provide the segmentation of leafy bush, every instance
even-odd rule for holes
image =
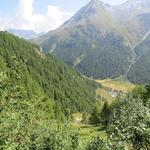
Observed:
[[[105,144],[103,140],[102,140],[98,137],[94,137],[88,145],[87,144],[86,150],[104,150],[104,148]]]
[[[113,110],[111,121],[109,128],[109,132],[111,136],[110,136],[112,140],[119,142],[123,142],[127,144],[127,145],[131,145],[132,144],[135,149],[139,149],[147,147],[147,149],[149,149],[150,143],[150,111],[148,107],[144,105],[143,100],[139,98],[135,99],[131,96],[129,95],[124,99],[119,102]]]

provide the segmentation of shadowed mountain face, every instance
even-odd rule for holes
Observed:
[[[128,79],[133,82],[136,83],[144,83],[142,82],[146,83],[150,81],[150,34],[148,34],[145,38],[135,49],[135,51],[137,55],[136,63],[133,65],[128,75]]]
[[[49,32],[33,41],[43,46],[45,52],[53,53],[55,55],[66,63],[72,66],[85,75],[89,77],[100,78],[102,79],[110,77],[113,78],[120,76],[120,75],[127,76],[136,60],[136,54],[134,51],[134,47],[139,44],[143,38],[147,35],[150,29],[149,17],[150,13],[149,0],[146,1],[142,0],[131,0],[121,5],[117,6],[111,6],[103,3],[98,0],[91,0],[87,5],[82,8],[69,20],[56,30]]]

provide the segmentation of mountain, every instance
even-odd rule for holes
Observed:
[[[128,75],[128,79],[133,82],[136,83],[144,83],[142,82],[146,83],[150,81],[150,32],[141,42],[135,49],[136,55],[137,55],[136,60],[131,69]]]
[[[6,31],[22,38],[26,39],[30,39],[35,38],[42,35],[43,34],[45,33],[37,33],[31,30],[25,30],[17,29],[19,30],[15,29],[10,29]]]
[[[29,101],[29,103],[33,103],[40,106],[45,111],[51,112],[52,110],[55,115],[59,112],[60,114],[57,116],[59,117],[63,114],[66,116],[71,113],[78,111],[91,111],[92,107],[96,101],[95,92],[99,85],[93,81],[87,79],[83,77],[72,69],[56,59],[56,58],[49,54],[47,55],[39,51],[39,47],[34,44],[31,44],[24,40],[14,36],[6,32],[0,32],[0,77],[4,75],[8,82],[10,90],[14,88],[16,90],[15,94],[19,94],[17,91],[19,86],[21,86],[21,93],[25,93],[26,97]],[[51,107],[50,110],[48,111],[48,107]],[[0,89],[4,87],[0,87]]]
[[[150,45],[149,46],[150,39],[149,41],[150,33],[150,0],[128,0],[128,1],[120,5],[113,8],[113,10],[111,10],[112,13],[118,21],[120,23],[127,28],[127,30],[131,33],[135,43],[133,51],[134,51],[134,55],[133,60],[131,63],[131,65],[128,71],[127,77],[131,82],[138,83],[148,83],[146,82],[150,81],[150,70],[149,66],[150,52],[149,54],[150,48],[149,49]]]
[[[111,8],[111,12],[113,15],[119,22],[120,23],[127,28],[128,31],[132,34],[134,41],[135,44],[137,44],[144,36],[145,35],[150,31],[150,0],[129,0],[124,3],[118,6]]]
[[[109,77],[114,78],[125,73],[128,67],[129,63],[128,59],[132,55],[131,46],[132,43],[130,34],[128,32],[124,27],[117,23],[117,22],[107,10],[109,6],[97,0],[91,0],[86,6],[82,8],[69,20],[58,29],[48,33],[34,40],[36,43],[41,44],[44,50],[51,53],[55,55],[66,63],[72,66],[85,75],[89,77],[98,78],[103,79]]]
[[[150,31],[150,0],[130,0],[118,6],[111,6],[97,0],[91,0],[87,5],[82,8],[70,19],[57,29],[49,32],[33,40],[36,43],[42,46],[44,51],[47,53],[51,53],[62,60],[67,64],[73,67],[81,73],[86,76],[98,79],[115,78],[121,76],[134,82],[139,82],[138,79],[133,81],[129,75],[131,71],[137,62],[137,58],[136,49],[149,33]],[[145,82],[144,78],[142,82]],[[139,74],[141,73],[139,69]]]

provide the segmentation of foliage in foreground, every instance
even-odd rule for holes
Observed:
[[[5,149],[24,150],[28,149],[33,150],[37,149],[42,150],[100,150],[123,150],[131,147],[135,150],[150,149],[150,85],[145,86],[147,88],[135,89],[133,93],[122,99],[118,100],[108,109],[106,103],[104,106],[100,114],[99,111],[99,107],[96,108],[96,112],[91,115],[96,115],[96,119],[102,118],[102,122],[107,128],[110,138],[104,141],[97,137],[92,139],[89,143],[82,145],[82,141],[80,141],[79,133],[78,132],[66,127],[64,128],[53,126],[54,119],[56,114],[62,111],[54,105],[54,101],[50,98],[37,96],[33,95],[30,97],[26,86],[24,86],[23,81],[28,81],[24,79],[23,72],[20,72],[22,66],[17,60],[15,56],[5,60],[1,55],[0,57],[0,78],[0,149],[5,150]],[[108,110],[110,111],[109,113],[110,119],[108,123]]]
[[[91,116],[90,120],[92,121],[91,123],[95,125],[99,125],[99,124],[103,125],[107,132],[111,143],[117,143],[113,145],[115,145],[119,146],[119,144],[124,148],[122,149],[128,148],[129,150],[129,147],[135,150],[146,149],[146,150],[150,149],[150,84],[147,84],[149,85],[136,87],[133,91],[133,92],[124,97],[116,99],[112,104],[111,106],[108,106],[106,102],[104,103],[103,107],[98,103],[96,103],[96,105]],[[92,142],[97,144],[99,143],[97,139]],[[113,149],[118,149],[116,148],[110,148]]]
[[[61,150],[66,149],[70,150],[71,147],[73,150],[77,148],[79,144],[78,132],[73,131],[69,128],[53,127],[52,125],[54,121],[51,118],[52,111],[50,114],[52,104],[48,101],[44,100],[46,106],[43,110],[42,105],[45,105],[41,99],[35,99],[29,100],[26,92],[24,88],[16,82],[13,82],[13,78],[20,80],[20,75],[17,68],[17,61],[13,72],[9,72],[10,77],[11,75],[11,81],[8,76],[8,72],[3,72],[0,75],[0,149],[4,150],[7,149],[20,149],[18,150],[30,149],[32,150],[37,149]]]
[[[50,101],[43,100],[39,99],[35,99],[29,100],[26,92],[24,88],[17,82],[13,82],[13,78],[20,80],[20,75],[15,67],[12,72],[2,72],[0,75],[0,115],[0,149],[4,150],[7,149],[28,149],[35,150],[33,149],[61,150],[101,150],[123,150],[127,147],[132,147],[136,150],[144,148],[149,150],[150,140],[150,112],[149,86],[146,86],[146,90],[135,90],[134,93],[126,97],[115,102],[111,107],[111,119],[107,129],[111,138],[106,141],[101,140],[97,137],[92,139],[89,143],[82,145],[82,141],[80,141],[79,133],[69,128],[52,127],[53,121],[49,115],[54,113],[52,112],[47,114],[48,111],[52,110]],[[103,114],[106,109],[102,109]],[[100,115],[103,119],[105,115]],[[44,102],[46,107],[43,107]],[[17,68],[17,61],[15,66]],[[9,77],[9,76],[11,76],[11,81]],[[47,107],[47,111],[44,110]]]
[[[120,142],[128,146],[131,145],[134,149],[138,150],[139,149],[150,149],[150,104],[150,99],[148,98],[145,104],[145,100],[140,97],[136,97],[138,98],[133,97],[134,94],[126,97],[118,102],[117,103],[112,109],[111,120],[110,119],[109,132],[110,136],[113,141]]]
[[[4,150],[7,149],[30,149],[32,150],[37,149],[41,150],[45,149],[50,150],[96,150],[123,150],[127,147],[132,147],[136,150],[141,149],[149,149],[150,143],[150,101],[149,86],[146,86],[145,90],[135,90],[133,94],[131,94],[123,99],[118,100],[111,107],[111,111],[109,124],[107,128],[109,132],[110,137],[106,142],[98,138],[98,137],[91,140],[92,141],[82,146],[82,142],[79,137],[79,133],[69,128],[52,127],[53,121],[51,115],[54,113],[49,111],[53,110],[52,107],[52,103],[46,99],[42,100],[39,98],[33,99],[29,99],[26,91],[19,82],[13,82],[17,80],[19,81],[21,77],[17,68],[19,67],[16,60],[14,67],[11,71],[5,71],[1,72],[0,77],[0,131],[0,149]],[[99,115],[104,119],[108,118],[105,104],[103,108],[103,115]],[[105,120],[103,123],[105,124]]]

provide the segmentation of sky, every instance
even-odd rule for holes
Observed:
[[[36,32],[46,32],[55,29],[65,22],[68,19],[76,13],[81,7],[87,4],[90,0],[0,0],[1,1],[0,6],[0,30],[15,29],[33,30]],[[127,0],[100,0],[102,1],[109,4],[114,5],[118,5],[126,1]]]

